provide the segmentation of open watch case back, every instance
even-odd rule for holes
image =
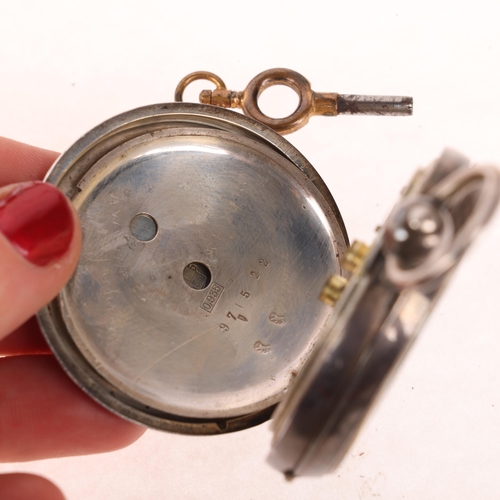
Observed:
[[[288,476],[325,474],[340,462],[385,380],[406,351],[450,275],[479,229],[487,222],[499,200],[499,171],[489,166],[471,168],[465,158],[448,151],[428,169],[417,172],[370,248],[357,242],[350,248],[341,215],[328,189],[310,163],[283,137],[254,119],[212,105],[173,103],[142,107],[114,117],[89,132],[60,157],[45,180],[58,186],[71,200],[80,215],[84,244],[77,269],[65,288],[38,316],[43,332],[60,363],[77,384],[100,403],[121,416],[153,428],[189,434],[218,434],[244,429],[267,420],[276,409],[270,463]]]

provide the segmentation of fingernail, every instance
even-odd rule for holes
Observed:
[[[61,258],[68,250],[72,240],[74,229],[74,223],[72,213],[67,199],[59,190],[52,185],[40,182],[32,182],[23,184],[16,188],[5,198],[0,201],[0,231],[26,260],[38,266],[45,266]]]

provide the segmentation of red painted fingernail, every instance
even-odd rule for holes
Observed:
[[[26,260],[38,266],[45,266],[61,258],[68,250],[72,240],[74,229],[74,223],[68,200],[59,190],[52,185],[40,182],[30,182],[19,186],[5,198],[0,201],[0,231]]]

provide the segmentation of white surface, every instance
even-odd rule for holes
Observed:
[[[3,0],[0,17],[0,135],[56,150],[65,150],[84,132],[117,113],[145,104],[172,100],[177,81],[191,71],[205,69],[219,74],[231,89],[240,90],[260,71],[279,66],[295,69],[307,77],[315,90],[348,93],[412,95],[415,101],[413,118],[345,117],[312,119],[306,128],[288,137],[322,174],[342,212],[351,237],[372,241],[374,227],[383,221],[401,189],[417,166],[427,164],[446,146],[452,146],[476,160],[500,162],[500,34],[496,1],[347,2],[292,1],[216,2],[47,1],[17,2]],[[139,442],[124,450],[110,454],[0,466],[0,471],[22,470],[44,474],[56,482],[70,500],[91,499],[313,499],[382,497],[388,499],[498,498],[498,471],[500,467],[500,386],[499,291],[500,217],[495,219],[462,266],[399,372],[368,421],[345,461],[333,475],[319,479],[301,479],[289,484],[264,463],[271,436],[267,425],[232,435],[202,438],[148,432]]]

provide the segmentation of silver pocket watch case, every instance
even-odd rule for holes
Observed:
[[[47,339],[66,370],[84,390],[113,411],[150,427],[192,434],[218,434],[242,429],[266,420],[305,361],[333,310],[317,299],[328,275],[343,272],[339,261],[347,246],[346,231],[332,196],[314,169],[297,150],[275,132],[244,116],[210,106],[176,103],[139,108],[111,119],[84,136],[58,160],[45,180],[57,185],[70,197],[80,216],[83,233],[83,250],[77,270],[59,297],[38,315]]]

